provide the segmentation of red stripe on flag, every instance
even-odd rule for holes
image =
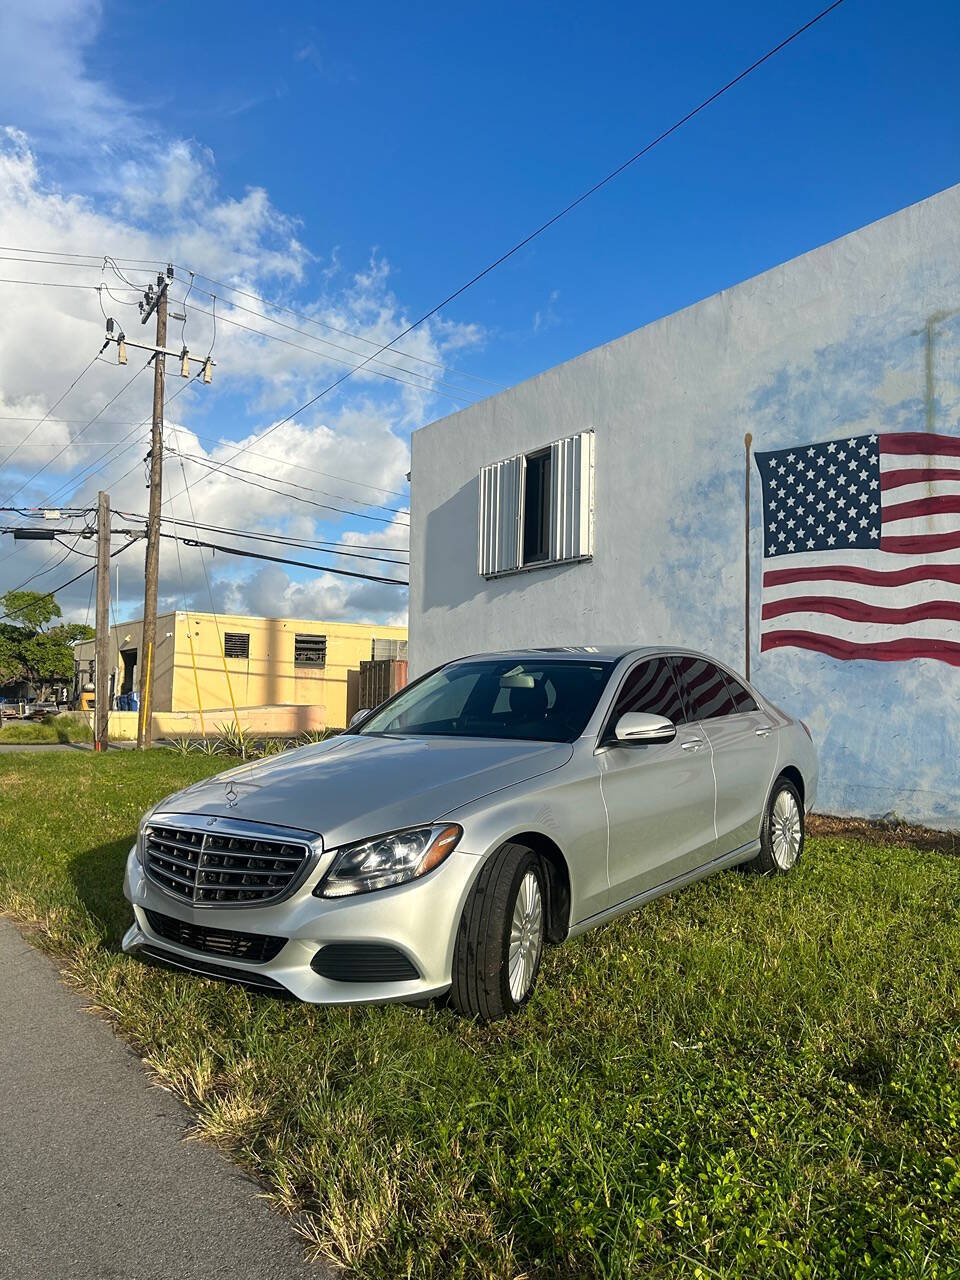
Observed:
[[[882,491],[916,483],[925,483],[940,480],[954,480],[960,486],[960,469],[937,467],[919,467],[894,470],[881,473],[880,480],[880,487]]]
[[[862,659],[878,661],[895,661],[922,658],[938,659],[960,668],[960,644],[947,641],[904,638],[892,641],[873,643],[858,643],[809,632],[788,630],[769,633],[761,638],[761,650],[765,651],[783,647],[796,647],[823,653],[838,659]]]
[[[762,608],[762,619],[769,619],[792,613],[824,613],[856,622],[884,622],[894,624],[904,624],[931,619],[943,619],[960,621],[960,602],[933,600],[915,605],[898,608],[870,605],[858,600],[834,597],[806,596],[765,603]]]
[[[882,508],[882,518],[884,522],[927,515],[960,513],[960,495],[941,495],[894,504]]]
[[[926,580],[934,580],[960,584],[960,565],[922,565],[890,571],[868,569],[857,566],[827,565],[817,567],[802,567],[771,570],[763,574],[763,587],[781,586],[804,581],[841,581],[873,586],[894,587]]]
[[[926,555],[960,548],[960,533],[950,531],[949,533],[899,536],[882,536],[880,542],[881,550],[895,554],[914,555]]]
[[[919,455],[960,456],[960,436],[950,436],[926,432],[913,432],[911,433],[884,433],[879,436],[879,447],[881,452],[900,455]]]

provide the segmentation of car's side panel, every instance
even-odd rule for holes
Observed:
[[[767,795],[777,767],[780,733],[770,716],[761,709],[755,711],[703,721],[700,726],[709,738],[713,748],[713,764],[717,785],[716,821],[718,834],[717,853],[723,854],[739,847],[758,836]]]
[[[682,874],[713,858],[716,840],[714,820],[715,792],[710,743],[700,724],[681,725],[672,742],[624,746],[610,745],[599,750],[597,757],[609,828],[610,904],[617,903]]]
[[[642,906],[648,902],[684,887],[724,869],[738,865],[751,859],[759,852],[760,842],[757,838],[744,847],[705,862],[682,874],[654,886],[626,900],[615,903],[603,911],[579,921],[571,927],[568,937],[574,937]]]
[[[465,832],[458,851],[487,856],[506,841],[530,830],[547,837],[559,848],[567,864],[571,882],[571,922],[603,909],[607,905],[609,885],[607,870],[607,828],[598,772],[591,743],[578,741],[571,760],[561,768],[449,812],[443,816],[461,824]]]

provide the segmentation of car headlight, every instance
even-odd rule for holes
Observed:
[[[437,824],[391,833],[345,846],[338,851],[329,870],[314,890],[315,897],[335,898],[368,892],[405,883],[424,875],[442,863],[456,846],[462,835],[462,828],[455,824]]]

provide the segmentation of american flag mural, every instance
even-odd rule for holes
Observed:
[[[764,547],[760,640],[761,652],[789,646],[812,650],[840,659],[902,660],[931,657],[960,667],[960,436],[920,432],[871,434],[755,454],[762,482]]]

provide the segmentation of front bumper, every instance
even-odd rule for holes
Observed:
[[[167,963],[177,968],[275,990],[277,985],[305,1002],[325,1004],[376,1003],[427,999],[442,994],[450,987],[454,943],[463,907],[483,859],[456,849],[435,871],[409,884],[339,899],[322,899],[311,895],[320,874],[315,872],[290,898],[274,904],[248,907],[193,906],[165,892],[147,877],[133,849],[125,865],[124,894],[133,907],[134,921],[121,942],[126,953]],[[380,944],[394,948],[410,961],[418,975],[415,979],[365,981],[324,977],[310,966],[321,947],[331,943]],[[273,959],[256,964],[173,943],[150,926],[148,910],[200,928],[282,937],[287,940]]]

